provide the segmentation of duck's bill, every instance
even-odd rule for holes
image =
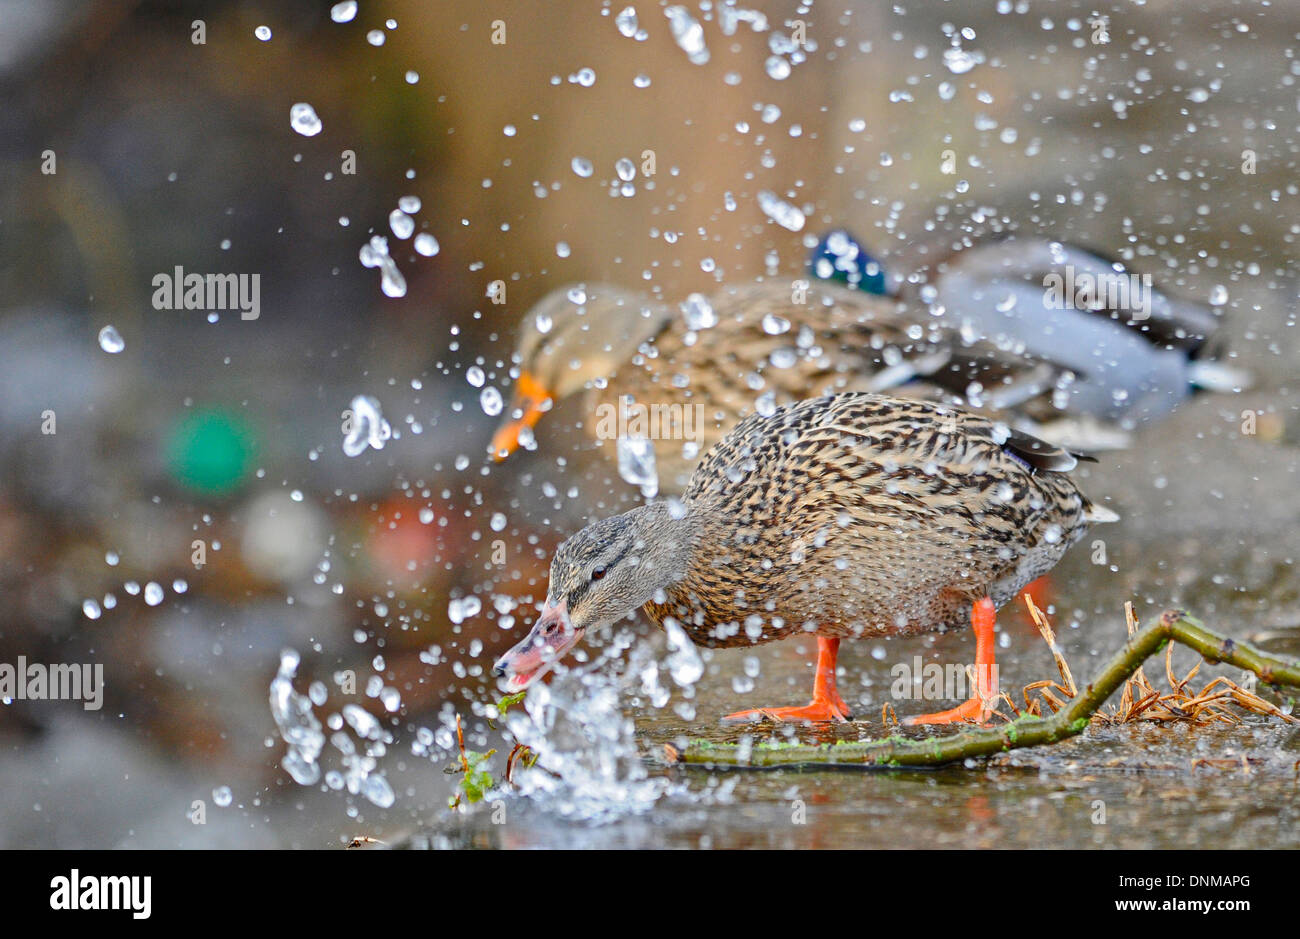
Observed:
[[[491,443],[491,451],[495,460],[502,461],[519,448],[522,434],[536,425],[551,403],[551,397],[545,388],[528,373],[524,371],[517,380],[513,398],[509,412],[512,416],[502,423],[495,433]]]
[[[566,606],[561,604],[555,607],[545,607],[528,635],[496,661],[492,670],[495,676],[504,677],[506,690],[511,694],[526,688],[545,674],[582,638],[584,631],[573,627],[568,618]]]

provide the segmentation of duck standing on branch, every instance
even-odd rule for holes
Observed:
[[[1067,474],[1077,457],[978,414],[944,405],[865,393],[849,393],[808,400],[745,418],[699,464],[681,501],[653,502],[592,524],[563,543],[552,560],[547,602],[529,635],[495,662],[494,670],[514,692],[530,685],[587,633],[641,607],[658,626],[671,617],[698,646],[739,648],[807,633],[817,636],[818,654],[813,699],[807,706],[764,708],[729,715],[728,720],[846,721],[851,713],[836,689],[836,657],[840,640],[914,635],[972,624],[976,635],[977,695],[955,709],[911,719],[914,724],[984,719],[986,701],[994,694],[994,610],[1055,564],[1091,523],[1117,520],[1115,513],[1089,502]]]

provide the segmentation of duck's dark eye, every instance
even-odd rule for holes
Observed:
[[[591,574],[591,580],[594,581],[599,580],[605,576],[606,570],[604,567],[598,567],[593,570]]]

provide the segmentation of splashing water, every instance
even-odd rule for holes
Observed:
[[[350,457],[358,457],[368,446],[379,451],[392,436],[391,426],[383,416],[381,406],[377,399],[368,395],[358,395],[353,398],[350,405],[352,414],[351,427],[342,444],[345,454]]]
[[[407,289],[406,281],[389,254],[387,239],[376,234],[360,249],[359,256],[361,263],[368,268],[379,268],[381,273],[381,289],[386,296],[396,298],[405,296]]]
[[[685,6],[669,6],[664,12],[670,23],[671,32],[676,43],[687,55],[689,61],[696,65],[702,65],[710,61],[710,53],[705,42],[703,28],[700,23]]]
[[[314,715],[310,698],[294,691],[293,682],[301,658],[295,650],[284,650],[281,654],[279,668],[270,685],[269,700],[271,713],[281,737],[289,748],[280,765],[301,785],[313,785],[320,779],[320,767],[317,761],[326,742],[320,721]]]
[[[632,630],[622,630],[592,663],[579,669],[563,670],[548,684],[539,683],[530,688],[522,710],[513,710],[506,715],[506,726],[518,742],[527,745],[539,756],[535,765],[518,771],[513,777],[520,795],[563,817],[600,824],[648,811],[670,788],[669,780],[649,777],[634,734],[634,722],[620,707],[620,691],[637,684],[644,694],[646,682],[656,685],[648,696],[657,704],[666,703],[667,697],[657,686],[655,655],[651,642],[638,642],[622,663],[622,652],[632,646],[636,638]]]
[[[618,470],[621,478],[629,484],[639,486],[643,495],[647,498],[652,498],[658,493],[659,485],[655,453],[652,441],[643,437],[631,437],[623,436],[618,438],[617,445]]]
[[[653,498],[658,493],[659,485],[656,456],[652,441],[642,435],[621,434],[616,441],[617,462],[619,475],[625,482],[640,487],[643,496],[648,499]],[[620,400],[621,422],[624,426],[629,426],[629,413],[632,403],[629,396]]]
[[[378,764],[393,739],[376,718],[359,705],[349,703],[342,708],[342,715],[332,715],[328,722],[333,731],[328,742],[339,753],[343,771],[332,770],[325,774],[326,785],[333,790],[347,789],[353,795],[359,795],[381,808],[391,807],[396,797]],[[300,655],[294,650],[284,650],[281,655],[279,668],[270,685],[269,700],[271,713],[281,737],[288,746],[288,751],[281,762],[282,767],[301,785],[315,785],[321,778],[320,760],[326,741],[322,723],[313,713],[313,699],[296,691],[292,685],[300,662]],[[363,744],[362,750],[343,728],[345,724]]]

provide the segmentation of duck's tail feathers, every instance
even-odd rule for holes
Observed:
[[[1084,510],[1084,520],[1090,524],[1096,524],[1111,523],[1120,521],[1120,516],[1112,510],[1104,506],[1089,503]]]
[[[1188,363],[1188,380],[1195,388],[1224,393],[1242,391],[1252,386],[1252,375],[1244,369],[1234,367],[1217,360],[1193,360]]]

